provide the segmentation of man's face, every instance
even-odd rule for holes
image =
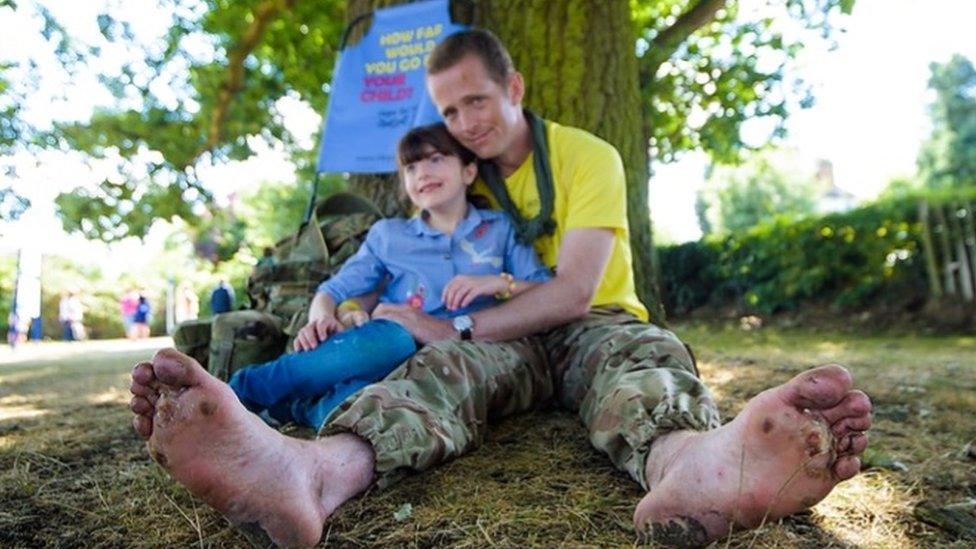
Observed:
[[[427,85],[432,100],[443,117],[450,133],[481,159],[491,159],[500,156],[516,141],[518,120],[521,115],[521,103],[523,92],[520,77],[516,74],[510,75],[505,86],[490,78],[481,59],[469,54],[453,66],[441,72],[427,75]]]

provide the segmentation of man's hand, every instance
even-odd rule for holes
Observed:
[[[344,327],[334,316],[328,315],[320,318],[316,320],[312,320],[301,329],[296,336],[294,343],[295,350],[301,352],[311,350],[317,347],[320,342],[324,342],[329,336],[335,333],[343,331]]]
[[[456,310],[468,306],[479,296],[488,296],[505,293],[508,289],[509,282],[500,276],[494,275],[457,275],[445,286],[442,296],[442,300],[448,310]]]
[[[409,331],[414,338],[422,343],[428,343],[452,338],[456,332],[448,321],[437,318],[427,314],[422,311],[407,305],[395,304],[379,304],[373,312],[373,318],[385,318],[397,322]]]

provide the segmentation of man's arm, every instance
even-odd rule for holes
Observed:
[[[473,339],[495,341],[518,338],[582,317],[588,310],[611,254],[614,234],[612,229],[592,228],[580,228],[567,231],[560,249],[556,275],[552,280],[527,291],[501,305],[480,311],[472,315],[474,322]],[[379,304],[374,312],[373,318],[388,318],[396,321],[408,329],[415,338],[424,343],[459,338],[450,321],[437,318],[405,305]]]
[[[474,321],[473,338],[492,341],[517,338],[562,324],[585,315],[588,311],[612,252],[614,234],[612,229],[596,228],[580,228],[567,231],[559,251],[555,277],[547,283],[539,285],[498,306],[480,311],[472,315]]]

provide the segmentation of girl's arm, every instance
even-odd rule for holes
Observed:
[[[466,307],[476,298],[480,296],[494,296],[499,299],[507,299],[523,293],[542,283],[540,282],[525,280],[517,280],[510,273],[503,272],[498,275],[457,275],[445,286],[442,296],[442,301],[449,310],[455,310]]]
[[[504,232],[501,236],[504,240],[504,271],[496,275],[460,275],[453,278],[444,289],[441,300],[449,310],[456,310],[467,306],[476,298],[480,296],[493,295],[502,301],[521,294],[551,279],[551,271],[542,264],[534,249],[530,246],[517,242],[514,227],[508,218],[496,221],[503,224]]]
[[[337,305],[331,296],[327,292],[318,291],[315,295],[310,305],[309,314],[309,323],[326,318],[335,317]]]

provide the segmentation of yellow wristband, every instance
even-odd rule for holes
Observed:
[[[347,312],[358,311],[362,310],[360,304],[356,301],[351,299],[347,299],[337,306],[336,313],[339,314]]]

